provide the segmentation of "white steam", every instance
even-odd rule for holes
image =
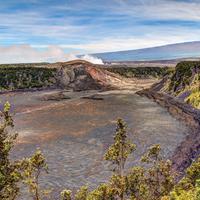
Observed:
[[[29,45],[12,45],[14,46],[2,47],[0,45],[0,64],[4,64],[9,63],[7,64],[16,63],[23,63],[44,62],[51,62],[49,63],[58,62],[64,62],[79,59],[85,60],[95,64],[103,64],[102,60],[89,55],[85,55],[78,58],[75,54],[73,54],[65,53],[63,49],[57,46],[50,46],[47,48],[42,50],[38,50],[34,48]]]
[[[82,57],[80,59],[90,62],[94,64],[104,64],[102,60],[99,58],[89,55],[85,54],[87,55],[80,56]]]

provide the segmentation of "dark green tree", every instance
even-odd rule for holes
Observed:
[[[136,146],[135,144],[131,143],[128,139],[127,130],[126,132],[127,126],[125,123],[122,119],[118,119],[117,122],[117,126],[114,138],[114,144],[111,145],[108,150],[104,156],[105,160],[111,161],[114,166],[115,166],[114,171],[115,173],[111,179],[111,184],[116,191],[120,199],[123,200],[125,195],[127,178],[125,174],[125,166],[128,156],[135,150]]]
[[[118,175],[123,176],[124,176],[125,172],[124,174],[125,164],[127,159],[130,154],[135,150],[136,146],[136,145],[130,142],[130,140],[128,140],[127,131],[126,132],[127,127],[126,123],[121,119],[118,119],[117,121],[117,125],[115,134],[114,139],[114,144],[111,145],[106,153],[104,157],[105,159],[106,160],[111,161],[115,167],[115,171]]]

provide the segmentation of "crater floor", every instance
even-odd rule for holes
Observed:
[[[87,183],[91,188],[109,179],[111,167],[107,162],[103,161],[103,156],[107,148],[113,141],[113,135],[115,131],[115,123],[117,118],[122,118],[127,122],[129,135],[131,139],[137,146],[136,152],[130,156],[127,168],[138,163],[140,157],[151,144],[160,144],[163,149],[163,153],[166,157],[170,157],[176,148],[183,140],[190,130],[181,122],[172,117],[166,110],[147,98],[138,96],[132,91],[119,91],[99,92],[95,91],[87,92],[76,92],[66,91],[63,93],[72,99],[46,101],[42,100],[43,96],[61,91],[54,91],[47,91],[11,93],[0,95],[1,102],[9,101],[12,105],[12,111],[14,115],[15,127],[15,131],[19,132],[17,143],[12,153],[12,158],[21,158],[25,156],[29,156],[34,152],[36,148],[40,148],[45,155],[49,166],[49,174],[43,176],[40,181],[45,187],[50,188],[59,189],[52,195],[57,196],[60,191],[65,188],[74,189]],[[94,95],[95,93],[102,100],[87,99],[83,99],[79,97]]]

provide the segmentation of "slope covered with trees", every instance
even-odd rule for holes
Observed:
[[[168,93],[181,99],[195,107],[200,109],[200,62],[198,61],[185,61],[177,64],[175,71],[171,74],[166,77],[164,81],[158,84],[162,88],[159,90]]]
[[[109,66],[111,67],[106,67],[107,70],[111,72],[116,73],[127,78],[134,78],[132,77],[141,78],[161,78],[166,75],[172,72],[174,68],[166,67],[128,67],[120,66],[114,67],[116,66]]]

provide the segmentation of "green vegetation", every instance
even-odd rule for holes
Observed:
[[[168,78],[163,87],[162,90],[175,96],[179,97],[189,104],[190,104],[194,107],[200,109],[200,62],[198,61],[185,61],[177,64],[177,65],[174,72],[173,73],[168,75]]]
[[[9,103],[6,103],[4,109],[0,114],[1,118],[0,133],[0,199],[5,200],[15,199],[19,191],[19,188],[17,184],[19,181],[21,177],[20,178],[20,174],[18,171],[18,166],[16,162],[11,162],[9,159],[9,153],[12,147],[17,136],[16,134],[12,134],[8,133],[7,129],[13,127],[13,121],[10,114],[9,113],[10,107]]]
[[[50,64],[48,63],[42,62],[40,63],[27,63],[13,64],[0,64],[0,68],[14,68],[23,67],[21,68],[26,67],[46,67],[44,66]]]
[[[200,158],[199,158],[186,170],[186,174],[184,178],[175,186],[173,191],[171,193],[171,199],[174,200],[186,200],[184,199],[193,200],[199,200],[200,198]]]
[[[47,196],[49,192],[48,190],[44,190],[40,188],[39,183],[39,178],[42,171],[48,173],[48,167],[46,163],[46,161],[40,150],[36,150],[35,154],[30,157],[31,158],[26,158],[19,162],[19,171],[21,175],[23,184],[28,187],[29,192],[31,196],[32,196],[34,200],[39,200],[43,199],[43,197]]]
[[[200,90],[198,91],[192,91],[190,95],[185,99],[186,102],[190,104],[199,109],[200,109]]]
[[[110,161],[113,166],[113,174],[108,182],[100,185],[91,192],[86,185],[82,187],[74,194],[69,190],[63,190],[61,193],[61,200],[145,200],[199,200],[200,196],[200,158],[195,161],[186,171],[186,175],[176,185],[176,174],[173,173],[172,169],[172,165],[170,161],[164,159],[161,155],[161,147],[158,145],[154,145],[141,157],[141,166],[135,166],[131,169],[126,169],[126,162],[129,156],[132,155],[136,147],[131,141],[129,141],[125,123],[121,118],[117,122],[117,126],[113,143],[105,154],[105,160]],[[48,173],[48,169],[45,158],[39,150],[29,158],[14,161],[9,159],[9,153],[14,144],[17,134],[11,134],[8,130],[13,127],[13,122],[12,117],[9,112],[10,108],[10,104],[6,102],[4,110],[0,114],[0,198],[2,200],[15,200],[19,195],[21,186],[27,186],[31,199],[36,200],[52,199],[50,196],[50,191],[42,189],[39,184],[39,180],[42,172]]]
[[[0,90],[10,90],[19,89],[32,88],[49,87],[55,85],[56,81],[55,79],[56,69],[54,69],[37,67],[8,67],[4,66],[3,68],[1,65],[0,70]]]
[[[38,179],[41,171],[46,168],[45,160],[43,156],[40,151],[36,151],[36,153],[31,157],[26,159],[18,160],[13,161],[9,159],[9,153],[12,148],[17,137],[17,134],[9,133],[8,129],[13,128],[14,124],[13,123],[12,117],[9,112],[10,108],[10,104],[6,103],[3,111],[0,111],[0,168],[0,200],[13,200],[17,198],[20,192],[19,183],[25,183],[28,185],[30,193],[33,194],[33,200],[41,200],[39,192],[39,186]]]
[[[160,78],[166,75],[167,74],[171,73],[172,70],[173,72],[173,68],[165,67],[138,67],[134,68],[130,67],[108,67],[105,69],[111,72],[116,73],[122,76],[129,78],[137,77],[138,78]]]
[[[174,92],[179,93],[183,90],[188,86],[192,84],[193,80],[197,79],[197,81],[199,81],[200,73],[200,62],[186,61],[185,61],[177,64],[175,71],[170,80],[169,90]]]

